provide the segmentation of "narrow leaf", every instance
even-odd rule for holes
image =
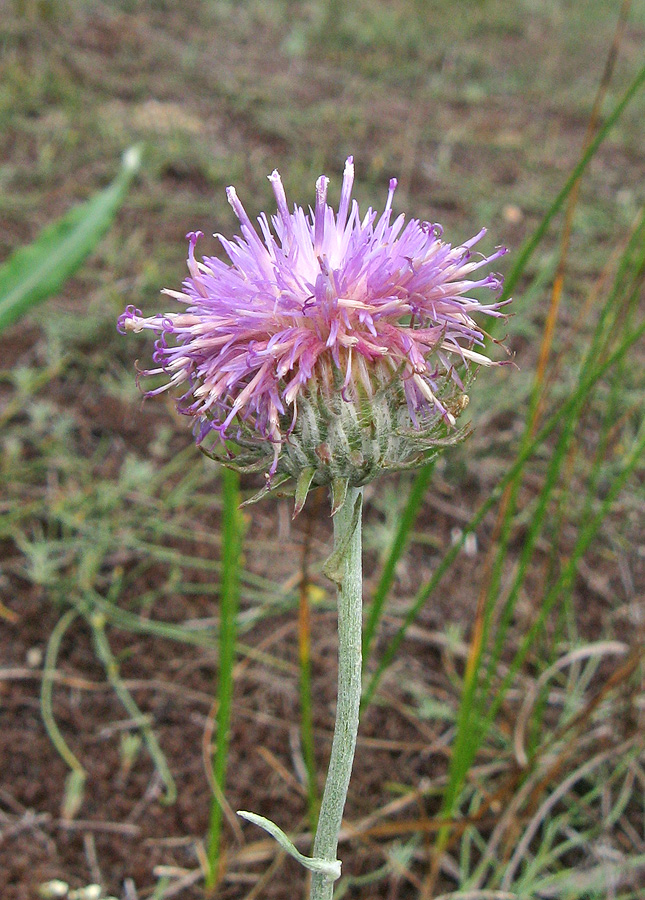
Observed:
[[[288,481],[292,477],[288,474],[285,473],[275,476],[271,482],[267,482],[267,484],[256,493],[240,504],[240,508],[255,504],[256,503],[268,494],[274,491],[279,487]]]
[[[434,461],[421,468],[411,488],[407,503],[403,512],[378,584],[371,603],[366,612],[366,621],[363,636],[363,665],[366,669],[372,643],[381,619],[383,609],[393,582],[397,564],[402,555],[424,498],[434,467]]]
[[[315,873],[320,874],[333,881],[340,877],[341,869],[341,863],[337,860],[332,861],[318,858],[307,857],[300,853],[289,838],[276,824],[264,817],[247,811],[238,811],[238,815],[263,829],[275,839],[282,848],[286,852],[306,868]]]
[[[225,793],[233,699],[234,681],[233,674],[237,644],[237,617],[239,605],[239,593],[243,527],[239,507],[239,476],[235,471],[222,467],[222,559],[220,605],[219,662],[217,685],[217,738],[212,767],[213,781],[216,787],[211,803],[207,856],[208,868],[206,879],[207,892],[211,892],[215,885],[220,865],[223,809],[219,799]]]
[[[347,479],[338,477],[333,480],[331,485],[332,493],[332,505],[331,516],[334,517],[344,504],[347,495],[348,485]]]
[[[295,518],[301,511],[304,506],[315,472],[314,467],[306,467],[298,477],[295,492],[295,501],[294,510],[292,518]]]
[[[361,493],[355,503],[352,515],[351,525],[344,540],[339,545],[331,554],[323,565],[322,570],[327,577],[339,587],[342,585],[345,569],[345,562],[349,546],[356,528],[360,522],[362,509],[362,494]]]
[[[77,269],[97,244],[112,222],[124,198],[130,183],[140,164],[141,153],[139,147],[132,147],[124,154],[121,170],[111,184],[84,203],[76,206],[61,218],[44,229],[33,243],[14,252],[0,268],[0,331],[11,325],[37,305],[58,292],[64,283]]]
[[[554,200],[538,227],[519,251],[515,264],[505,279],[502,299],[508,299],[519,281],[533,253],[544,237],[552,220],[562,207],[582,174],[595,155],[601,145],[621,116],[627,106],[645,83],[645,65],[639,71],[594,138],[588,146],[563,187]]]

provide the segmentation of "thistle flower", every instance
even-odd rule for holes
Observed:
[[[479,272],[507,251],[500,246],[489,257],[472,253],[486,229],[457,247],[443,241],[441,226],[391,214],[397,180],[391,179],[383,213],[369,208],[362,218],[352,194],[354,168],[351,156],[346,163],[337,214],[327,203],[328,178],[317,179],[314,210],[289,209],[278,171],[269,176],[277,203],[276,216],[259,215],[259,236],[232,186],[226,193],[241,225],[241,235],[231,241],[217,234],[230,263],[214,257],[194,258],[200,232],[189,233],[188,276],[181,291],[164,291],[186,309],[147,317],[130,305],[120,317],[120,332],[149,330],[158,335],[153,356],[155,366],[140,374],[165,377],[163,384],[145,392],[148,397],[183,385],[177,408],[195,420],[197,440],[201,446],[208,436],[236,443],[226,462],[244,471],[265,471],[269,490],[292,476],[299,480],[297,506],[301,506],[310,485],[337,482],[359,487],[383,471],[419,465],[435,449],[460,437],[455,420],[468,401],[462,376],[474,367],[494,364],[483,352],[485,333],[474,316],[502,316],[500,301],[484,305],[472,296],[473,289],[486,288],[499,296],[501,276]]]

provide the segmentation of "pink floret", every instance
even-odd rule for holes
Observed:
[[[397,181],[392,178],[383,214],[369,208],[362,218],[352,194],[354,168],[351,156],[346,162],[338,213],[327,204],[327,177],[317,179],[314,211],[295,206],[290,213],[278,171],[269,176],[276,198],[278,212],[270,220],[263,214],[258,218],[259,232],[254,228],[233,187],[226,194],[240,222],[241,235],[231,240],[217,236],[230,262],[211,257],[195,260],[195,247],[201,232],[189,232],[188,275],[181,292],[166,291],[183,309],[146,318],[130,305],[117,321],[120,332],[151,330],[159,335],[153,356],[155,367],[141,373],[148,376],[165,375],[166,380],[149,395],[183,385],[179,408],[196,419],[198,441],[214,430],[224,437],[235,436],[235,420],[250,423],[261,436],[279,444],[285,437],[285,418],[294,421],[299,396],[310,389],[321,368],[331,362],[339,374],[343,398],[372,390],[369,373],[376,366],[401,379],[412,425],[438,414],[450,425],[455,422],[440,400],[442,378],[461,384],[456,366],[492,364],[483,352],[485,333],[474,317],[479,314],[502,317],[500,300],[485,305],[471,295],[475,289],[489,289],[497,299],[503,282],[499,275],[479,273],[507,251],[500,246],[489,257],[473,252],[485,229],[458,247],[443,242],[441,226],[399,216],[392,221],[392,203]]]

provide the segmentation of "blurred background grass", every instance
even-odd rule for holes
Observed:
[[[272,204],[267,174],[279,167],[291,202],[311,203],[315,178],[324,171],[337,198],[344,159],[354,153],[360,205],[381,205],[391,176],[399,177],[396,210],[443,224],[447,240],[462,241],[486,224],[488,245],[507,243],[511,267],[581,156],[592,108],[608,57],[613,63],[598,128],[643,65],[645,3],[360,0],[356,2],[92,2],[24,0],[6,4],[0,26],[0,261],[113,179],[125,148],[143,144],[143,164],[112,227],[85,264],[48,303],[3,334],[0,498],[3,791],[3,898],[24,900],[46,879],[60,877],[77,887],[93,879],[120,897],[200,896],[208,813],[209,746],[217,713],[209,698],[218,663],[221,485],[216,467],[201,458],[169,401],[140,402],[131,361],[150,352],[144,338],[119,338],[114,321],[127,302],[157,312],[161,287],[176,287],[185,275],[185,232],[204,230],[202,253],[217,251],[210,234],[237,228],[223,189],[233,182],[251,217]],[[348,818],[340,896],[414,898],[462,890],[475,897],[642,897],[643,871],[640,660],[645,564],[643,537],[643,340],[635,340],[642,318],[645,93],[638,92],[595,154],[585,173],[572,217],[563,291],[545,379],[535,374],[549,313],[562,224],[557,217],[521,273],[507,330],[519,371],[485,372],[473,389],[469,411],[475,435],[415,482],[407,477],[380,482],[367,492],[366,595],[377,600],[368,679],[370,695]],[[227,795],[231,805],[271,815],[306,842],[320,775],[327,757],[334,691],[333,591],[319,572],[331,535],[321,499],[291,527],[287,503],[266,503],[247,513],[234,677],[235,687]],[[221,897],[283,896],[304,877],[265,842],[248,843],[224,807]],[[523,467],[521,449],[540,424],[554,422]],[[515,465],[518,475],[495,518],[501,480]],[[423,603],[447,553],[452,565],[429,603]],[[468,523],[490,501],[471,536]],[[443,830],[440,814],[459,821]]]

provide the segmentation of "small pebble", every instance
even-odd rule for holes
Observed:
[[[523,218],[523,213],[519,206],[512,204],[508,204],[503,207],[502,213],[505,220],[511,224],[517,224],[521,222]]]
[[[96,884],[91,884],[68,893],[68,900],[99,900],[102,890],[100,885]]]
[[[67,897],[69,888],[68,884],[59,880],[51,880],[40,885],[38,889],[38,893],[42,900],[58,900]]]
[[[26,658],[26,666],[33,669],[39,668],[43,661],[43,652],[41,648],[37,646],[33,646],[27,651]],[[55,882],[49,882],[48,882],[49,885]],[[55,883],[62,884],[62,882],[57,882]]]
[[[478,552],[478,544],[476,534],[471,531],[466,537],[461,551],[467,556],[472,558],[476,556]],[[454,546],[461,540],[463,533],[462,529],[456,526],[451,531],[451,542]]]

